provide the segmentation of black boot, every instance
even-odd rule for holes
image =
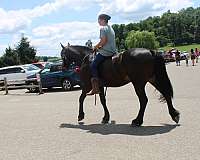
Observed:
[[[98,78],[92,78],[91,81],[92,86],[92,90],[88,93],[87,94],[87,95],[91,95],[98,94],[100,93],[99,86],[99,82]]]

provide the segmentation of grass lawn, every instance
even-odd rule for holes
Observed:
[[[200,51],[200,44],[191,44],[193,45],[189,45],[177,46],[174,47],[168,46],[160,48],[159,49],[166,51],[170,50],[171,48],[175,48],[181,51],[186,51],[190,52],[191,49],[194,48],[192,49],[198,48]]]

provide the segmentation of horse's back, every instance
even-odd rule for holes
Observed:
[[[135,64],[141,63],[152,62],[153,58],[154,60],[153,54],[154,53],[150,50],[143,48],[132,48],[134,49],[130,49],[124,52],[123,55],[123,60],[124,58],[126,62],[127,61],[129,60],[133,62],[134,60],[135,62]]]
[[[123,55],[122,60],[122,64],[124,67],[131,81],[136,80],[141,81],[139,80],[144,80],[148,81],[149,77],[150,77],[153,75],[155,64],[155,59],[154,52],[150,50],[142,48],[133,48],[135,49],[130,49],[124,52]]]

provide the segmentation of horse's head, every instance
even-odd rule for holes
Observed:
[[[68,50],[68,46],[66,47],[61,43],[62,50],[61,51],[61,55],[63,66],[63,67],[67,68],[70,64],[69,58],[68,57],[69,51]]]
[[[80,66],[84,58],[87,54],[91,53],[91,49],[87,48],[89,47],[81,46],[75,46],[67,45],[69,46],[64,46],[61,44],[62,49],[61,52],[61,56],[63,63],[63,67],[67,68],[70,64],[74,63],[79,66]]]

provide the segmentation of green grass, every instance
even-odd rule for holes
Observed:
[[[191,44],[193,45],[189,45],[177,46],[173,47],[169,46],[166,46],[158,49],[160,49],[166,51],[171,50],[169,49],[175,48],[181,51],[186,51],[190,52],[191,49],[193,48],[193,49],[197,48],[200,49],[200,44]]]

